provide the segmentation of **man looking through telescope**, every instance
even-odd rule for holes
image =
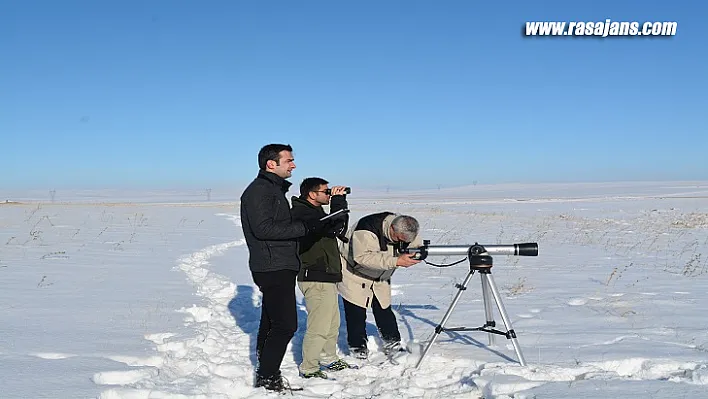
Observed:
[[[339,248],[342,259],[342,281],[336,285],[343,299],[347,333],[347,340],[351,354],[356,358],[364,359],[368,357],[367,335],[365,330],[367,309],[371,306],[381,338],[384,342],[384,353],[388,355],[402,349],[400,342],[401,338],[396,319],[391,307],[391,277],[398,267],[409,267],[421,261],[413,258],[413,254],[402,254],[397,257],[393,255],[393,245],[408,244],[415,247],[423,245],[419,233],[419,223],[415,218],[405,215],[398,215],[391,212],[382,212],[362,217],[346,235],[347,240],[339,241]]]

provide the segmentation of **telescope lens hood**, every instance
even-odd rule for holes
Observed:
[[[520,244],[515,244],[518,256],[538,256],[538,244],[536,243],[524,243]]]

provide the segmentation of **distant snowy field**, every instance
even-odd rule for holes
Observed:
[[[708,182],[629,183],[475,186],[419,191],[357,192],[349,196],[352,219],[383,210],[410,214],[420,219],[425,239],[440,245],[539,243],[539,257],[496,256],[493,274],[528,366],[520,367],[510,341],[499,335],[491,347],[485,332],[442,333],[418,369],[414,367],[421,350],[443,316],[469,269],[466,262],[442,269],[424,263],[396,272],[393,279],[394,305],[402,335],[413,350],[398,366],[383,362],[371,313],[368,320],[373,357],[359,369],[332,373],[336,380],[302,380],[296,375],[306,317],[303,304],[299,307],[300,326],[282,365],[290,384],[306,388],[294,396],[309,398],[628,398],[708,398]],[[265,390],[253,388],[255,338],[258,326],[260,295],[249,274],[237,203],[239,192],[142,191],[57,191],[53,193],[0,191],[0,398],[267,398]],[[479,327],[485,322],[479,277],[475,275],[446,326]],[[428,262],[451,263],[461,257],[430,257]],[[339,345],[346,354],[344,323]],[[505,329],[497,313],[497,328]]]

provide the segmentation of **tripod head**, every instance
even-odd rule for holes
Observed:
[[[491,255],[535,256],[538,256],[538,243],[533,242],[518,244],[508,244],[482,245],[476,242],[472,245],[430,245],[430,240],[423,240],[423,245],[416,248],[410,248],[406,245],[402,245],[394,246],[394,256],[398,256],[404,254],[413,254],[413,259],[424,260],[429,256],[440,256],[463,255],[467,256],[470,261],[470,265],[476,264],[481,266],[485,264],[492,265]]]

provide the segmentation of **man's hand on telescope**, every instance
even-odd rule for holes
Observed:
[[[396,266],[401,267],[406,267],[406,268],[416,264],[420,262],[420,260],[417,260],[413,258],[416,254],[403,254],[398,257],[396,264]]]

